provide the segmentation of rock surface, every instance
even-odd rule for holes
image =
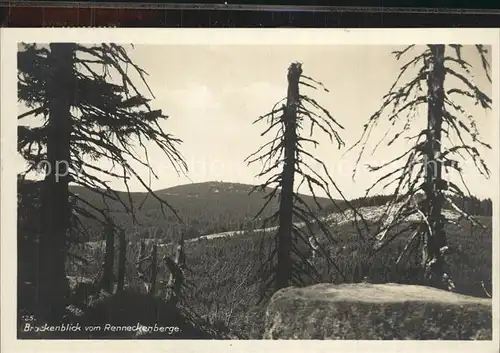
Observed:
[[[465,296],[424,286],[391,284],[368,284],[360,283],[339,285],[327,284],[320,284],[303,288],[289,287],[276,292],[270,300],[266,313],[266,323],[264,339],[333,339],[356,340],[400,339],[419,340],[492,340],[492,300]]]

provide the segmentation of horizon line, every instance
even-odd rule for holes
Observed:
[[[152,190],[153,193],[155,193],[178,187],[196,184],[207,184],[211,183],[228,184],[238,184],[252,187],[259,186],[258,184],[250,184],[242,182],[237,182],[217,180],[207,180],[209,181],[194,182],[174,185],[160,189]],[[356,197],[346,198],[347,201],[351,201],[361,199],[384,196],[389,197],[394,195],[390,193],[381,193],[379,194],[367,195]],[[151,194],[151,192],[147,190],[140,191],[124,190],[110,189],[116,192],[129,193],[131,194],[134,193]],[[300,192],[298,194],[310,197],[315,197],[317,198],[330,200],[329,196],[314,196],[308,193]],[[470,195],[464,195],[468,198],[472,197],[477,199],[480,201],[490,200],[493,201],[491,197],[482,198],[476,195],[472,194]],[[81,185],[75,184],[70,182],[69,187],[77,187],[92,191],[92,189]],[[33,182],[40,182],[44,179],[39,180],[26,178],[23,180]],[[338,199],[334,198],[333,201],[345,201],[341,198]],[[98,188],[96,189],[103,190],[107,189]],[[265,188],[272,189],[269,186]]]

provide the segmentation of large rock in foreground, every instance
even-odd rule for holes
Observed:
[[[369,340],[388,339],[433,340],[442,339],[451,340],[492,339],[492,300],[466,296],[423,286],[391,284],[347,284],[341,285],[319,284],[303,288],[289,287],[276,292],[270,300],[266,314],[265,339],[324,339]]]

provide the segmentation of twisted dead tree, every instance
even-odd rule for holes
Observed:
[[[408,242],[396,263],[410,257],[411,253],[421,249],[421,261],[427,282],[432,286],[453,290],[455,286],[447,268],[445,258],[449,251],[444,227],[446,223],[459,224],[444,216],[443,207],[446,203],[459,213],[460,217],[479,224],[470,214],[456,205],[454,199],[472,196],[463,178],[463,172],[459,159],[472,161],[480,174],[487,178],[490,173],[477,147],[491,149],[491,146],[481,140],[473,116],[455,99],[459,97],[470,100],[485,109],[491,109],[491,99],[472,81],[471,66],[464,58],[464,45],[427,45],[423,51],[406,60],[389,92],[385,97],[381,107],[364,126],[362,136],[349,150],[359,145],[361,149],[353,174],[353,178],[372,132],[385,115],[391,126],[376,145],[373,152],[385,141],[388,147],[404,137],[411,147],[388,162],[377,166],[367,165],[371,171],[390,169],[367,190],[366,196],[376,187],[393,187],[394,191],[380,220],[378,230],[373,239],[376,251],[386,246],[399,235],[411,232]],[[476,45],[474,50],[479,54],[486,77],[491,82],[487,49],[481,45]],[[426,111],[427,126],[414,135],[410,134],[410,128],[415,125],[414,119],[420,112]],[[413,215],[420,215],[420,221],[411,223],[388,237],[389,232]],[[397,60],[407,56],[416,46],[412,45],[394,53]],[[401,83],[403,77],[413,67],[418,68],[417,74],[405,83]],[[463,183],[461,187],[442,175],[455,173]],[[446,87],[444,79],[458,82],[459,87]],[[395,129],[393,137],[387,141],[386,136]],[[403,124],[396,129],[398,123]]]
[[[157,228],[153,228],[148,230],[148,239],[153,239],[153,242],[150,255],[146,255],[146,247],[145,240],[141,238],[140,244],[140,248],[137,259],[136,264],[136,270],[138,274],[138,278],[143,281],[145,287],[146,293],[150,293],[154,295],[156,291],[156,287],[158,270],[158,246],[156,236]]]
[[[39,276],[39,307],[46,309],[42,315],[59,323],[67,288],[65,281],[65,260],[68,253],[67,234],[69,227],[69,196],[73,196],[78,202],[74,209],[78,216],[78,232],[86,235],[86,228],[82,222],[85,217],[105,226],[110,223],[107,214],[111,202],[120,205],[135,219],[136,206],[127,191],[128,198],[122,199],[119,194],[110,188],[107,179],[121,180],[129,191],[128,183],[131,178],[138,180],[151,196],[159,201],[162,211],[167,208],[177,216],[176,210],[152,191],[149,185],[128,162],[132,161],[142,167],[152,176],[157,177],[150,164],[145,142],[150,141],[163,152],[176,172],[181,173],[187,171],[187,166],[177,147],[182,141],[163,131],[161,124],[169,118],[160,111],[153,109],[132,78],[134,73],[154,98],[145,80],[146,72],[133,63],[123,47],[115,44],[83,45],[75,43],[53,43],[48,46],[41,46],[34,44],[23,44],[18,53],[18,99],[28,110],[18,116],[18,150],[29,166],[21,175],[21,179],[30,174],[45,174],[42,200],[43,224],[40,237]],[[91,190],[102,198],[103,206],[99,207],[70,192],[69,182]],[[40,120],[40,126],[22,125],[22,120],[28,118]],[[112,168],[101,168],[102,161],[111,163]],[[111,82],[111,75],[119,80],[119,85]],[[143,150],[144,157],[135,151],[137,146]]]
[[[325,257],[329,266],[334,266],[341,276],[344,276],[329,254],[324,241],[318,241],[314,227],[331,243],[336,243],[335,238],[328,228],[317,215],[314,209],[303,200],[298,191],[303,184],[307,186],[318,208],[322,208],[316,197],[316,188],[324,192],[334,205],[340,210],[329,189],[333,187],[346,203],[350,205],[331,177],[324,163],[306,150],[306,143],[315,147],[319,144],[312,136],[315,128],[322,130],[329,138],[332,143],[335,139],[339,150],[344,144],[337,130],[344,129],[332,116],[329,112],[313,99],[299,91],[300,86],[316,89],[321,88],[329,92],[322,84],[303,74],[301,63],[292,63],[288,69],[288,96],[276,103],[271,112],[258,118],[254,124],[267,119],[268,126],[260,136],[266,135],[275,131],[273,138],[244,160],[249,164],[258,162],[263,164],[262,170],[256,177],[268,177],[265,182],[253,188],[251,192],[259,189],[265,191],[271,189],[265,197],[265,203],[254,218],[258,218],[275,197],[279,197],[279,210],[264,220],[264,224],[278,221],[279,227],[274,239],[275,243],[262,267],[262,272],[264,279],[264,291],[272,287],[276,290],[295,284],[303,284],[302,274],[315,279],[319,278],[319,273],[307,259],[303,252],[303,247],[311,249],[311,237],[316,239],[313,252],[318,251]],[[303,129],[309,125],[309,137],[303,136]],[[313,169],[312,162],[320,165],[320,170]],[[294,220],[303,222],[304,227],[294,224]],[[300,180],[296,192],[293,185]],[[356,225],[358,216],[356,212]]]
[[[104,235],[105,245],[105,249],[104,262],[102,267],[103,269],[103,274],[101,278],[101,285],[103,289],[109,293],[112,293],[113,289],[113,285],[115,280],[114,271],[115,247],[115,228],[113,224],[109,224],[105,229]]]
[[[126,241],[125,232],[122,228],[118,234],[119,245],[118,258],[117,288],[117,292],[123,292],[124,289],[125,277],[126,253],[127,249],[126,250],[127,245]]]
[[[184,244],[184,233],[182,232],[175,248],[175,253],[173,259],[166,254],[162,259],[170,273],[168,282],[166,284],[165,299],[170,302],[173,306],[177,306],[180,299],[182,299],[182,290],[189,284],[186,279],[186,272],[188,269],[186,263],[186,258]]]
[[[137,274],[139,280],[143,281],[144,286],[147,293],[149,293],[150,283],[150,277],[148,273],[151,269],[151,264],[146,264],[146,261],[149,261],[151,259],[151,255],[146,255],[146,247],[145,240],[141,238],[140,242],[140,246],[135,265]],[[146,265],[146,267],[143,266]]]

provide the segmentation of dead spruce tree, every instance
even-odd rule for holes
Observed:
[[[126,250],[127,245],[126,241],[125,232],[123,229],[120,229],[118,234],[119,244],[118,261],[117,288],[117,292],[123,292],[124,289],[125,279],[126,253],[127,249]]]
[[[155,295],[156,291],[157,278],[158,270],[158,246],[157,242],[156,235],[157,228],[153,228],[148,230],[148,239],[153,239],[153,243],[151,249],[151,254],[146,256],[146,244],[144,239],[140,239],[140,249],[137,257],[136,264],[136,271],[138,275],[138,279],[142,281],[144,285],[146,293],[149,293]]]
[[[258,118],[254,123],[267,119],[268,126],[260,136],[268,135],[273,129],[277,131],[271,140],[244,160],[249,164],[259,162],[263,164],[262,171],[256,176],[269,178],[263,183],[255,187],[251,192],[258,189],[265,191],[271,189],[265,197],[265,203],[255,218],[259,216],[275,197],[279,194],[279,210],[263,221],[266,223],[278,221],[279,225],[275,238],[275,243],[262,269],[264,277],[264,292],[270,288],[277,290],[293,284],[303,284],[303,274],[315,279],[319,278],[319,273],[307,259],[303,252],[304,246],[325,256],[328,266],[333,265],[342,277],[344,276],[328,252],[324,241],[319,241],[313,229],[318,229],[329,242],[336,243],[334,236],[312,208],[303,199],[298,192],[301,185],[306,184],[318,208],[322,208],[317,199],[315,188],[322,190],[336,207],[339,207],[331,195],[330,187],[333,186],[347,204],[349,204],[331,177],[324,163],[305,149],[304,144],[312,144],[315,148],[319,143],[312,137],[314,129],[318,128],[328,135],[331,141],[335,140],[340,149],[344,144],[337,131],[344,128],[332,117],[330,113],[313,99],[299,91],[299,87],[322,88],[328,92],[322,84],[307,76],[303,75],[301,63],[292,63],[288,69],[288,89],[287,96],[276,104],[269,113]],[[304,137],[302,133],[306,124],[309,124],[309,137]],[[320,170],[311,167],[310,161],[320,166]],[[304,227],[294,224],[294,220],[303,222]],[[301,178],[296,192],[293,185]],[[314,250],[311,244],[310,237],[315,239]],[[358,225],[356,212],[356,227]]]
[[[150,269],[150,266],[147,266],[146,261],[150,260],[150,255],[146,255],[146,244],[144,239],[140,239],[139,250],[135,265],[138,279],[142,281],[146,292],[149,292],[150,285],[150,279],[148,273]],[[143,266],[146,265],[145,269]]]
[[[175,248],[175,254],[173,259],[166,255],[162,259],[170,272],[169,279],[166,285],[165,299],[174,306],[176,306],[182,297],[182,290],[186,285],[186,261],[184,245],[184,233],[182,233]]]
[[[109,293],[112,293],[115,278],[114,275],[115,244],[115,227],[113,223],[110,223],[105,229],[104,233],[105,247],[105,251],[103,267],[103,274],[101,280],[101,287]]]
[[[145,168],[150,175],[157,177],[149,162],[145,142],[150,141],[163,152],[177,173],[187,171],[187,165],[177,148],[182,141],[163,131],[160,123],[168,118],[159,110],[154,110],[132,79],[135,74],[152,96],[145,79],[146,72],[131,61],[124,47],[114,44],[85,45],[74,43],[53,43],[47,46],[32,44],[22,44],[18,52],[18,99],[28,110],[18,116],[19,120],[30,118],[42,122],[38,125],[18,125],[18,150],[28,164],[27,170],[22,174],[23,179],[28,173],[45,173],[42,202],[43,224],[40,239],[38,307],[44,312],[40,315],[59,323],[67,291],[65,271],[65,262],[68,251],[67,239],[69,212],[68,199],[70,195],[77,199],[78,231],[82,234],[87,233],[81,218],[90,218],[105,225],[109,223],[106,213],[110,202],[120,205],[135,219],[136,208],[128,191],[128,200],[122,199],[119,194],[110,188],[106,179],[121,180],[129,191],[128,182],[131,177],[137,179],[154,199],[159,201],[162,211],[167,207],[176,215],[176,211],[152,191],[147,183],[128,162],[132,162]],[[69,187],[70,182],[88,189],[102,198],[103,207],[99,207],[70,192]],[[109,162],[112,168],[101,168],[100,162]],[[111,74],[120,80],[118,84],[111,82]],[[144,156],[140,155],[136,150],[137,145],[144,150]]]
[[[394,192],[383,215],[375,239],[376,250],[383,248],[400,235],[410,231],[411,235],[397,263],[420,248],[425,280],[433,286],[452,290],[455,286],[446,267],[445,255],[449,252],[445,229],[445,223],[456,223],[444,217],[443,206],[447,203],[463,217],[477,223],[469,213],[460,209],[454,202],[454,197],[464,198],[465,194],[460,186],[444,178],[443,173],[456,173],[470,196],[458,158],[471,159],[480,174],[489,178],[489,171],[477,147],[492,148],[481,140],[474,119],[456,98],[468,99],[486,109],[491,109],[491,99],[472,81],[471,66],[463,57],[464,49],[463,45],[427,45],[424,50],[407,60],[390,90],[384,99],[381,107],[364,126],[362,136],[351,149],[358,145],[362,146],[354,171],[353,177],[372,131],[382,118],[384,113],[392,107],[387,118],[391,126],[375,147],[374,152],[396,124],[402,122],[402,126],[386,144],[390,146],[405,135],[410,147],[387,163],[375,166],[368,165],[369,170],[376,171],[392,167],[392,169],[382,176],[367,190],[366,195],[377,186],[394,187]],[[427,126],[412,136],[409,132],[420,109],[427,117]],[[491,83],[486,49],[481,45],[476,45],[474,50],[478,53],[487,77]],[[389,237],[388,233],[412,215],[420,215],[420,221],[401,228]],[[401,78],[413,67],[418,67],[418,73],[407,82],[401,85]],[[416,48],[412,45],[394,53],[398,61]],[[455,80],[459,86],[446,87],[445,82]]]

